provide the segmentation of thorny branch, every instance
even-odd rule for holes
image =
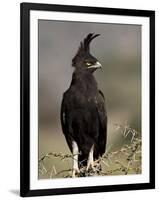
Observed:
[[[121,130],[123,137],[127,138],[129,134],[131,137],[129,143],[124,145],[119,149],[115,151],[111,151],[111,149],[105,153],[102,157],[97,160],[95,164],[95,170],[92,170],[86,171],[86,168],[82,165],[82,161],[80,164],[80,172],[78,176],[78,177],[85,176],[112,175],[123,174],[127,175],[128,174],[137,174],[141,173],[141,138],[140,133],[133,129],[128,126],[124,126],[115,124],[115,126],[117,130]],[[74,159],[73,155],[71,154],[67,154],[52,152],[47,154],[40,158],[38,162],[39,164],[39,175],[44,175],[49,174],[50,179],[51,178],[66,177],[72,177],[71,172],[72,174],[72,170],[71,168],[65,169],[58,171],[55,167],[54,163],[55,159],[59,159],[59,160],[67,162]],[[48,170],[45,165],[45,161],[50,158],[53,163],[51,170]]]

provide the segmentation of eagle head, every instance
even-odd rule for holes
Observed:
[[[101,68],[102,67],[98,60],[93,56],[90,53],[90,42],[95,38],[101,34],[99,34],[89,33],[80,44],[80,46],[75,56],[72,60],[72,66],[76,68],[76,69],[87,70],[91,72],[94,72],[97,68]]]

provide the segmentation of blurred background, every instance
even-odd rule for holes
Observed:
[[[39,158],[49,152],[55,152],[70,153],[63,134],[62,131],[60,121],[60,110],[63,92],[67,90],[70,84],[74,68],[71,66],[71,62],[78,49],[80,43],[88,33],[99,33],[101,36],[92,41],[90,49],[92,54],[99,60],[103,67],[103,70],[97,70],[94,74],[98,83],[99,88],[102,90],[105,96],[108,119],[108,136],[107,149],[115,149],[123,145],[123,137],[115,128],[114,124],[123,125],[128,125],[141,133],[141,26],[137,25],[110,24],[94,23],[70,22],[39,20],[38,28],[39,26],[39,75]],[[64,168],[58,160],[54,165],[60,170]],[[48,161],[45,166],[50,167],[50,163]],[[48,178],[43,176],[39,175],[39,178]]]

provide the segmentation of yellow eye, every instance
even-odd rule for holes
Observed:
[[[87,67],[88,66],[89,66],[93,65],[89,62],[86,62]]]

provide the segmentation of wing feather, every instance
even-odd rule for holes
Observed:
[[[97,109],[100,127],[99,128],[99,134],[98,143],[100,151],[101,156],[105,151],[107,139],[107,115],[105,105],[105,101],[104,94],[99,90],[98,98],[97,103]]]
[[[67,97],[65,95],[65,93],[64,93],[61,106],[61,111],[60,116],[62,129],[64,136],[65,134],[66,141],[69,147],[71,152],[72,152],[72,143],[73,139],[70,133],[69,128],[70,124],[69,123],[70,120],[68,120],[67,105]]]

